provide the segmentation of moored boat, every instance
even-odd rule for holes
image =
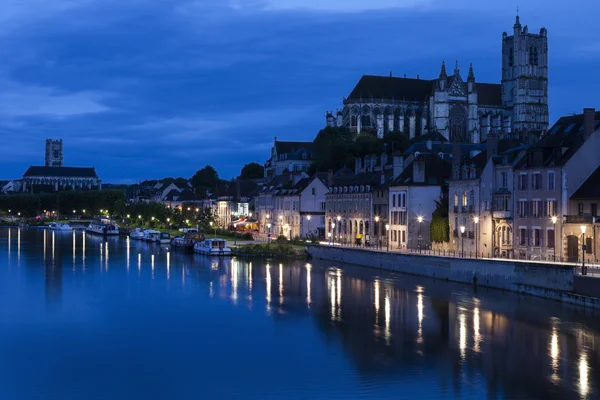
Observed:
[[[158,242],[160,239],[160,231],[148,229],[144,231],[144,236],[143,240],[149,242]]]
[[[48,227],[49,230],[58,231],[72,231],[73,229],[68,223],[54,222],[52,222]]]
[[[226,241],[223,239],[211,238],[213,239],[206,239],[196,243],[194,246],[194,251],[197,253],[212,256],[227,256],[231,255],[231,249],[227,247]]]
[[[171,237],[170,233],[166,232],[161,232],[160,235],[159,242],[162,244],[169,244],[171,241]]]
[[[86,232],[103,235],[119,235],[119,228],[117,224],[108,219],[101,219],[97,222],[91,222],[86,228]]]
[[[173,238],[170,243],[171,248],[174,250],[180,250],[189,252],[193,252],[194,248],[194,246],[197,242],[198,241],[189,236],[183,237],[178,236],[178,237]]]
[[[129,237],[133,240],[142,240],[144,237],[144,228],[135,228],[132,232],[131,230]]]

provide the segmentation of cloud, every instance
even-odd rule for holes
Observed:
[[[0,113],[4,118],[37,116],[46,117],[55,117],[59,118],[106,112],[110,109],[102,102],[111,96],[105,93],[89,91],[69,92],[55,87],[36,85],[26,85],[9,81],[0,81]]]
[[[347,0],[343,1],[337,0],[265,0],[262,5],[265,11],[298,10],[307,10],[316,11],[335,12],[352,13],[364,11],[397,9],[421,7],[430,5],[433,0],[373,0],[369,1],[355,0]],[[233,9],[245,9],[245,0],[235,0],[231,2]]]

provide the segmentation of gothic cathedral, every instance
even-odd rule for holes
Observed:
[[[538,34],[529,33],[527,26],[522,27],[517,15],[513,35],[502,33],[502,83],[484,83],[476,82],[473,66],[469,68],[466,84],[462,77],[457,62],[452,74],[448,75],[444,61],[437,79],[430,80],[401,77],[364,75],[347,98],[343,102],[343,109],[334,114],[329,111],[326,115],[327,125],[347,127],[358,134],[376,134],[379,138],[388,132],[397,130],[406,134],[411,138],[435,131],[451,141],[479,143],[485,141],[490,132],[498,133],[501,137],[515,135],[523,136],[538,135],[546,130],[549,122],[548,105],[548,57],[547,30],[543,27]]]

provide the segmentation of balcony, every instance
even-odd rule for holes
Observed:
[[[510,219],[511,217],[511,211],[505,211],[507,210],[501,211],[497,210],[499,211],[493,211],[492,214],[493,218],[496,219]]]
[[[462,206],[462,213],[468,213],[469,211],[469,207],[467,206]]]
[[[588,215],[578,216],[580,215],[567,215],[565,219],[565,223],[568,224],[592,224],[594,219],[592,216]]]

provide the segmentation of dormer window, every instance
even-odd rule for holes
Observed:
[[[368,192],[370,192],[370,187],[371,186],[367,185],[366,190]]]

